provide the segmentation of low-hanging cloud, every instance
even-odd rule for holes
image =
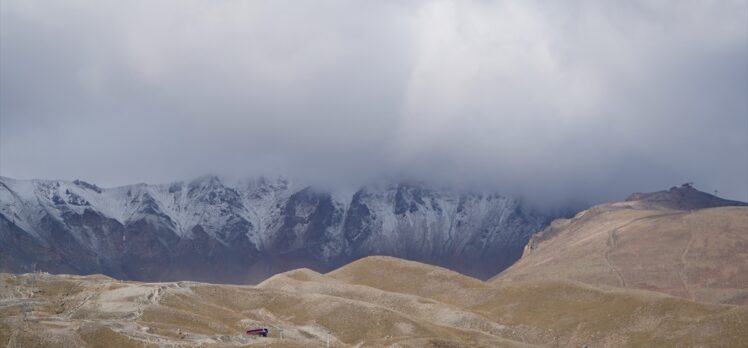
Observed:
[[[105,185],[185,179],[209,172],[249,175],[284,173],[329,185],[354,185],[385,176],[401,176],[456,185],[492,187],[539,200],[605,200],[693,180],[699,188],[748,201],[748,4],[744,1],[641,1],[621,2],[577,1],[562,2],[544,1],[301,2],[293,1],[62,1],[8,0],[1,2],[0,63],[0,175],[23,178],[82,178]]]

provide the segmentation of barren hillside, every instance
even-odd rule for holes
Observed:
[[[687,186],[657,193],[632,195],[626,202],[603,204],[582,212],[572,219],[555,221],[548,228],[532,237],[521,259],[511,267],[492,279],[494,283],[555,279],[577,281],[593,285],[604,285],[657,291],[689,299],[715,303],[748,304],[748,208],[744,203],[720,200]]]
[[[372,257],[360,260],[326,275],[303,269],[279,274],[256,286],[219,285],[190,282],[158,283],[121,282],[104,276],[75,276],[40,274],[0,275],[0,345],[12,347],[59,346],[105,347],[194,346],[326,347],[373,347],[511,347],[588,345],[598,347],[637,346],[654,342],[661,346],[734,346],[747,340],[748,307],[699,303],[654,292],[589,286],[571,282],[553,281],[514,282],[496,286],[440,268],[392,258]],[[252,338],[241,335],[247,326],[259,326],[271,329],[269,338]]]

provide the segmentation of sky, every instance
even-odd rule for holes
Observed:
[[[393,1],[74,1],[0,0],[0,175],[18,178],[83,179],[106,187],[141,182],[158,183],[187,179],[209,173],[239,176],[284,175],[327,186],[353,186],[382,178],[404,178],[464,187],[489,187],[537,201],[604,201],[691,182],[699,189],[748,202],[748,1],[733,1]]]

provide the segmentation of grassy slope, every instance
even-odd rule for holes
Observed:
[[[0,275],[0,345],[45,346],[102,346],[141,347],[170,344],[222,346],[318,347],[325,345],[329,333],[331,346],[387,347],[395,343],[402,347],[499,347],[588,345],[596,347],[649,346],[739,346],[748,340],[748,310],[746,306],[721,305],[695,302],[655,292],[595,286],[563,281],[519,281],[490,284],[440,268],[392,258],[373,257],[360,260],[326,275],[303,269],[277,275],[255,287],[204,284],[191,282],[159,283],[119,282],[105,277],[39,276],[32,282],[29,275]],[[249,339],[240,335],[244,326],[270,326],[272,335],[267,339]],[[26,321],[21,321],[24,302],[32,309]],[[280,340],[279,329],[283,330],[284,339]]]
[[[491,281],[502,282],[551,279],[574,280],[595,285],[605,285],[658,291],[690,299],[716,303],[748,304],[748,213],[748,207],[722,207],[692,211],[672,211],[629,209],[592,211],[569,221],[558,224],[550,237],[535,243],[534,248],[514,265],[496,277]]]

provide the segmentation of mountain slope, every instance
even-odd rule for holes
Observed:
[[[579,213],[572,219],[555,221],[546,229],[532,237],[519,261],[492,280],[499,283],[533,280],[558,279],[580,281],[588,284],[654,290],[694,300],[722,303],[748,304],[748,208],[745,203],[728,201],[697,191],[689,185],[657,193],[632,195],[626,202],[604,204]]]
[[[489,284],[474,278],[446,269],[391,257],[373,256],[358,260],[326,274],[327,277],[346,283],[371,287],[390,292],[409,294],[463,307],[468,307],[493,294],[495,289]]]
[[[574,282],[540,281],[503,283],[496,286],[437,267],[398,259],[377,257],[364,259],[326,275],[305,268],[278,274],[256,286],[221,285],[190,282],[164,283],[121,282],[102,276],[77,276],[38,274],[12,275],[0,273],[0,346],[117,346],[121,347],[178,346],[228,347],[233,346],[314,347],[374,347],[492,347],[589,346],[593,347],[680,346],[739,346],[747,340],[748,307],[695,302],[655,292],[586,285]],[[411,283],[424,286],[401,286],[401,293],[394,283],[377,287],[382,272],[414,276]],[[250,338],[242,335],[244,327],[270,328],[269,338]],[[468,289],[480,289],[480,294],[466,294]],[[434,291],[427,288],[439,283],[444,285]]]
[[[328,271],[355,259],[371,255],[392,255],[439,265],[486,278],[506,267],[518,258],[531,233],[540,229],[553,217],[524,208],[519,201],[490,192],[463,192],[411,183],[386,182],[364,187],[348,195],[297,185],[285,179],[268,180],[263,178],[228,183],[214,176],[206,176],[192,181],[158,185],[139,184],[113,188],[103,188],[82,181],[38,180],[26,181],[0,177],[0,237],[6,242],[0,245],[0,270],[18,272],[40,269],[52,272],[81,274],[102,273],[121,279],[156,280],[180,280],[185,279],[237,283],[252,283],[284,270],[302,267]]]
[[[651,193],[635,193],[629,196],[625,201],[630,202],[635,202],[640,207],[653,209],[686,210],[696,210],[700,209],[730,206],[748,206],[748,203],[737,201],[723,199],[718,197],[698,190],[693,187],[692,183],[687,183],[679,187],[671,187],[670,189]]]

